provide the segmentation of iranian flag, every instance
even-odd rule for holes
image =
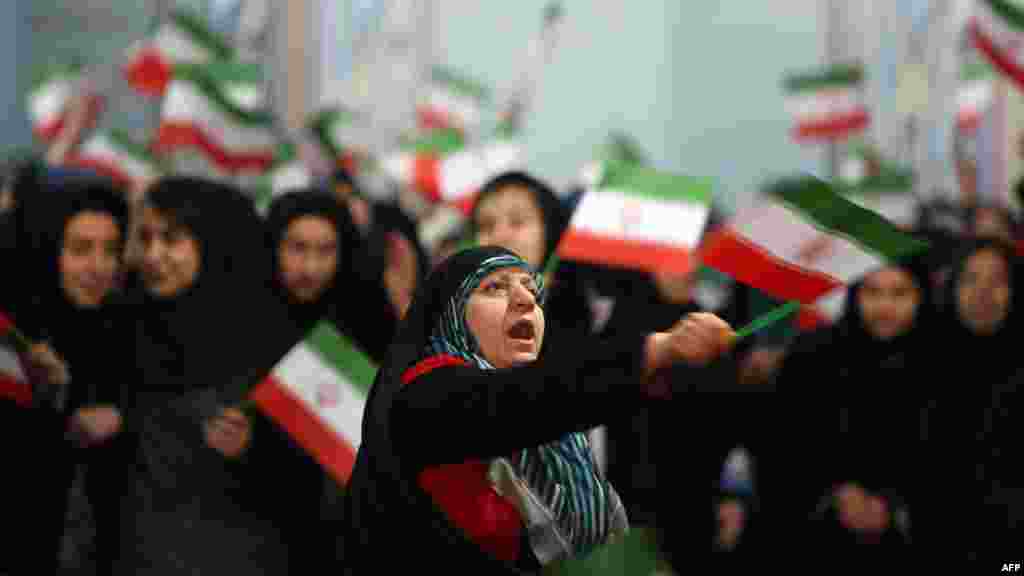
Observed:
[[[127,61],[123,68],[124,75],[129,84],[139,92],[154,97],[163,95],[173,78],[176,65],[186,63],[205,63],[216,60],[232,60],[233,52],[227,40],[212,30],[202,17],[189,10],[179,8],[172,13],[168,22],[159,27],[153,36],[132,46],[129,52]]]
[[[462,140],[456,131],[446,130],[406,150],[385,158],[382,162],[383,171],[396,181],[419,190],[429,201],[454,205],[467,214],[471,211],[476,192],[490,179],[502,173],[522,167],[523,148],[516,139],[498,136],[491,140],[475,146],[462,147]]]
[[[307,121],[307,130],[313,134],[318,144],[331,158],[334,163],[354,174],[358,168],[355,151],[361,144],[355,140],[356,133],[353,129],[354,119],[354,113],[342,107],[330,107],[319,110]]]
[[[70,165],[93,170],[110,178],[124,186],[130,187],[141,186],[158,178],[162,172],[161,167],[148,148],[142,144],[135,142],[123,132],[111,130],[95,133],[83,143],[79,150],[72,153],[67,160]]]
[[[256,201],[257,208],[264,214],[274,199],[291,190],[306,188],[312,184],[313,176],[311,172],[299,156],[293,144],[282,144],[278,149],[273,165],[265,176]]]
[[[273,120],[266,104],[260,69],[257,65],[232,62],[218,62],[204,65],[182,64],[175,66],[174,75],[163,102],[159,129],[155,144],[158,151],[166,152],[181,148],[192,148],[200,150],[218,167],[228,173],[265,171],[273,162],[276,140],[272,131]]]
[[[652,271],[689,272],[695,264],[693,254],[706,224],[712,199],[712,185],[709,180],[661,172],[642,166],[617,163],[604,163],[598,173],[588,177],[595,185],[583,193],[573,214],[570,224],[559,245],[558,253],[561,258]]]
[[[973,60],[964,65],[961,70],[961,77],[957,97],[957,128],[964,133],[972,133],[977,129],[983,116],[989,108],[993,98],[993,86],[991,68],[984,62]]]
[[[829,321],[841,310],[846,287],[867,273],[890,262],[926,249],[926,243],[900,230],[881,216],[846,199],[829,184],[812,176],[779,182],[768,191],[766,201],[739,213],[727,227],[709,234],[700,251],[701,263],[781,300],[797,300],[810,308],[800,321],[805,325],[812,320]]]
[[[272,418],[303,446],[328,471],[343,485],[350,477],[361,438],[363,413],[368,392],[378,369],[365,354],[327,322],[321,322],[276,365],[269,376],[252,391],[251,398],[262,411]]]
[[[490,98],[490,92],[487,86],[469,77],[444,67],[435,67],[432,71],[430,80],[423,96],[419,98],[417,105],[417,115],[420,127],[427,130],[453,128],[463,132],[480,124],[484,109]]]
[[[33,394],[29,379],[20,359],[21,355],[26,351],[24,339],[18,335],[17,331],[10,319],[2,312],[0,312],[0,397],[6,398],[21,406],[30,406],[33,400]]]
[[[842,139],[850,135],[864,130],[869,122],[869,115],[862,90],[863,72],[860,66],[836,66],[822,72],[789,76],[785,81],[786,107],[794,122],[792,137],[799,142]]]
[[[33,132],[38,138],[46,142],[54,140],[62,130],[65,118],[76,93],[83,90],[88,92],[89,115],[94,118],[99,114],[102,108],[102,98],[93,92],[85,80],[80,67],[72,66],[51,71],[37,81],[28,96],[28,106]]]

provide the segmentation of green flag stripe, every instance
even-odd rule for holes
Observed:
[[[892,261],[927,248],[928,244],[902,232],[873,211],[860,207],[836,193],[831,185],[819,179],[811,177],[780,182],[769,190],[769,194],[776,197],[797,214],[828,233],[843,237],[885,260]]]
[[[1024,11],[1018,3],[1011,0],[983,0],[995,14],[1003,19],[1013,27],[1019,30],[1024,30]]]
[[[328,108],[315,113],[307,122],[307,128],[316,136],[319,143],[335,158],[341,155],[343,151],[333,139],[333,133],[335,125],[340,122],[347,124],[351,123],[353,119],[353,115],[350,111],[340,108]]]
[[[638,165],[615,163],[607,163],[601,181],[600,188],[618,190],[635,195],[648,197],[656,200],[693,202],[703,204],[711,204],[713,189],[712,180],[666,173]]]
[[[206,48],[213,52],[216,58],[228,60],[233,56],[233,51],[228,43],[221,37],[209,29],[204,19],[197,14],[187,9],[178,7],[171,16],[173,22],[184,30]]]
[[[459,74],[449,69],[441,67],[435,67],[432,72],[432,78],[434,82],[450,86],[457,91],[479,100],[483,101],[489,99],[489,90],[485,85],[470,78]]]
[[[377,373],[377,367],[354,343],[326,322],[320,322],[314,329],[306,341],[324,360],[344,373],[352,384],[358,387],[366,394],[369,390]]]
[[[855,65],[844,65],[831,68],[822,72],[790,75],[784,82],[785,89],[789,92],[798,92],[814,90],[825,88],[858,84],[863,80],[864,75],[862,67]]]
[[[115,129],[108,132],[108,136],[112,142],[120,149],[138,160],[156,167],[158,164],[154,156],[146,146],[131,139],[124,131]]]
[[[174,71],[175,80],[180,80],[188,82],[194,86],[216,106],[241,124],[253,125],[268,124],[272,123],[272,118],[269,112],[265,110],[245,110],[238,107],[223,94],[222,85],[226,79],[214,74],[218,70],[207,65],[191,64],[177,64]]]
[[[402,148],[409,152],[417,154],[432,153],[440,156],[444,156],[462,149],[465,147],[465,140],[462,134],[458,130],[449,128],[445,129],[432,130],[422,137],[407,141],[403,143]]]

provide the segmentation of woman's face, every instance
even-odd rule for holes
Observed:
[[[867,276],[857,293],[857,298],[865,328],[873,337],[883,341],[887,341],[905,333],[912,327],[921,298],[921,291],[911,274],[900,268],[893,267],[879,270]]]
[[[121,233],[113,216],[104,212],[85,211],[74,215],[66,225],[58,264],[63,292],[71,303],[82,308],[93,308],[99,306],[114,288],[121,262],[121,252],[122,244]]]
[[[957,304],[957,311],[963,323],[976,334],[985,335],[995,333],[1009,314],[1011,302],[1010,282],[1008,264],[998,251],[990,249],[985,249],[972,254],[967,260],[956,288]]]
[[[512,185],[504,187],[483,199],[478,206],[475,225],[478,237],[478,241],[481,246],[499,246],[514,252],[534,267],[542,267],[546,244],[544,218],[541,208],[537,204],[533,193],[525,187]]]
[[[334,280],[338,267],[338,234],[333,224],[329,219],[319,216],[303,216],[294,219],[289,223],[279,246],[279,276],[283,285],[296,300],[303,303],[315,301],[328,289]]]
[[[143,209],[139,235],[142,253],[142,277],[146,290],[152,295],[164,298],[175,296],[191,287],[197,279],[201,263],[201,252],[199,242],[188,229],[174,225],[168,218],[155,208],[147,206]]]
[[[498,369],[533,362],[538,357],[543,341],[545,323],[543,311],[536,301],[537,287],[531,274],[519,268],[506,268],[494,272],[486,277],[471,295],[466,305],[466,321],[480,348],[482,356]]]
[[[975,235],[980,238],[989,238],[1000,239],[1013,243],[1013,232],[1007,217],[1004,213],[997,209],[993,208],[983,208],[978,210],[974,217],[973,227]]]

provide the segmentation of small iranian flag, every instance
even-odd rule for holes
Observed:
[[[307,130],[313,134],[318,144],[331,158],[334,163],[354,174],[358,168],[355,151],[361,144],[355,140],[356,133],[353,129],[354,113],[342,107],[329,107],[321,110],[314,114],[307,123]]]
[[[29,379],[20,359],[27,349],[27,343],[14,326],[10,319],[2,312],[0,312],[0,396],[13,401],[20,406],[30,406],[33,400],[33,392]]]
[[[419,100],[417,107],[417,114],[420,127],[427,130],[453,128],[463,132],[480,124],[484,109],[490,98],[490,91],[485,85],[473,79],[449,69],[436,66],[432,71],[431,78],[425,93]]]
[[[1024,7],[1019,0],[978,0],[974,5],[974,12],[968,28],[975,45],[994,67],[1014,81],[1019,87],[1024,88],[1024,58],[1020,50],[1024,37]]]
[[[226,39],[214,32],[200,16],[188,10],[179,8],[172,13],[168,22],[158,28],[153,36],[131,47],[123,72],[128,83],[139,92],[154,97],[163,95],[171,81],[177,64],[190,63],[201,64],[216,60],[232,60],[233,51]]]
[[[69,66],[50,71],[38,80],[28,96],[28,104],[33,133],[43,141],[49,142],[56,138],[61,131],[71,103],[77,92],[84,90],[88,92],[89,115],[94,118],[98,115],[102,108],[102,98],[93,92],[85,80],[80,66]]]
[[[815,308],[818,314],[831,317],[840,309],[845,287],[865,274],[890,262],[926,249],[928,244],[903,232],[879,215],[846,199],[827,183],[812,177],[779,182],[769,190],[767,201],[742,212],[725,228],[710,234],[699,251],[702,263],[779,299],[794,300]]]
[[[378,368],[365,354],[327,322],[321,322],[276,365],[269,376],[252,391],[251,399],[290,434],[343,485],[350,476],[361,439],[363,415],[366,399]]]
[[[653,271],[688,273],[694,265],[693,254],[706,224],[712,199],[712,183],[706,179],[670,174],[637,165],[604,163],[598,175],[591,177],[596,186],[584,192],[573,214],[569,227],[559,245],[558,253],[561,258]]]
[[[794,121],[792,136],[798,142],[841,139],[865,129],[869,122],[869,114],[862,91],[863,73],[861,66],[844,65],[832,67],[824,72],[789,76],[785,82],[786,106]]]
[[[264,176],[262,185],[256,200],[257,209],[262,213],[266,213],[274,199],[291,190],[306,188],[310,186],[313,180],[313,175],[299,156],[293,144],[282,144],[278,149],[273,165],[268,173]]]
[[[455,205],[466,214],[470,212],[476,193],[490,179],[504,172],[519,168],[522,163],[523,149],[517,140],[500,137],[474,147],[461,147],[462,138],[452,131],[442,131],[439,135],[408,150],[400,152],[384,159],[381,164],[383,171],[396,181],[419,190],[429,201]]]
[[[70,165],[94,170],[127,187],[142,185],[158,178],[162,172],[160,165],[146,146],[133,141],[124,132],[113,130],[97,132],[84,142],[79,150],[71,154],[67,161]]]
[[[250,172],[262,172],[272,164],[276,141],[272,131],[273,119],[266,104],[260,69],[257,65],[232,62],[217,62],[203,65],[181,64],[175,66],[174,75],[163,102],[156,146],[159,151],[164,152],[180,148],[192,148],[200,150],[215,164],[227,173]]]
[[[972,133],[977,129],[983,116],[989,108],[992,101],[993,92],[992,71],[989,65],[984,62],[973,59],[962,66],[960,83],[957,96],[957,126],[960,131],[966,133]]]

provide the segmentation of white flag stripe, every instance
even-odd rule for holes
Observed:
[[[460,199],[469,193],[474,193],[491,178],[498,174],[518,167],[522,160],[522,148],[518,143],[504,142],[494,142],[476,149],[459,151],[444,159],[441,164],[440,185],[442,200],[449,201]],[[402,166],[394,166],[401,170]]]
[[[686,201],[670,202],[612,189],[597,189],[584,192],[574,213],[571,228],[600,236],[657,243],[692,248],[696,246],[703,231],[708,214],[708,206]]]
[[[864,99],[855,89],[843,88],[790,96],[786,98],[785,105],[787,112],[802,122],[804,122],[857,112],[864,107]]]
[[[763,205],[745,212],[734,222],[734,229],[741,235],[783,261],[801,268],[815,270],[828,275],[845,284],[882,265],[882,260],[843,237],[829,235],[830,244],[824,255],[813,262],[808,262],[800,256],[809,243],[828,233],[816,228],[786,208],[773,202],[767,202]]]
[[[212,59],[212,53],[201,44],[195,41],[187,31],[181,29],[172,22],[167,25],[161,27],[157,33],[154,44],[161,56],[168,58],[173,62],[192,62],[197,63],[206,62]]]
[[[44,83],[31,94],[30,104],[33,121],[37,123],[49,123],[57,120],[60,116],[72,95],[73,87],[73,81],[68,78],[57,78]]]
[[[354,447],[358,448],[361,442],[362,420],[365,403],[365,398],[362,391],[347,380],[344,375],[333,367],[325,363],[319,354],[305,343],[295,347],[274,369],[273,378],[290,393],[301,401],[333,430],[342,436]],[[318,389],[323,385],[334,386],[339,396],[329,409],[321,409],[317,400]]]
[[[442,111],[450,115],[458,122],[467,126],[475,126],[480,122],[481,112],[480,106],[470,97],[455,93],[442,86],[433,86],[426,101],[427,106],[432,109]]]
[[[130,153],[117,147],[105,134],[99,134],[89,139],[82,147],[82,156],[103,161],[112,164],[134,180],[147,181],[154,178],[159,174],[153,167],[139,160]]]

